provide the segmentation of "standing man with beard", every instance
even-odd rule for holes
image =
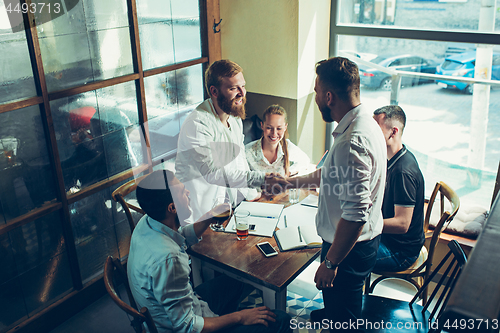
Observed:
[[[385,183],[387,150],[384,137],[380,128],[371,115],[373,111],[368,105],[360,104],[360,79],[357,65],[346,58],[336,57],[318,63],[316,69],[317,76],[315,84],[316,102],[325,122],[338,124],[333,132],[334,142],[326,158],[323,167],[311,174],[299,177],[287,178],[290,186],[299,188],[320,186],[318,210],[316,217],[317,232],[323,239],[321,258],[322,262],[317,271],[314,280],[317,288],[322,290],[325,308],[311,312],[311,321],[320,322],[324,319],[333,320],[332,327],[340,327],[347,332],[361,315],[362,297],[362,289],[365,277],[370,273],[376,261],[383,221],[381,210]]]
[[[253,188],[261,186],[265,180],[265,173],[260,171],[250,171],[246,159],[243,141],[244,137],[242,122],[246,115],[245,110],[246,97],[245,80],[240,66],[229,60],[219,60],[210,65],[205,74],[205,85],[210,98],[206,100],[188,115],[181,128],[178,143],[178,150],[175,165],[176,175],[191,193],[191,207],[194,214],[185,222],[192,223],[198,220],[201,216],[212,208],[215,198],[228,195],[235,206],[242,197],[248,200],[253,200],[258,198],[260,194]]]

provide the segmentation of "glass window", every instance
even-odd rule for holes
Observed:
[[[428,196],[437,181],[443,181],[452,187],[463,201],[487,207],[491,200],[495,176],[498,166],[498,156],[493,153],[500,150],[500,138],[496,113],[500,99],[500,87],[493,87],[489,93],[489,103],[484,99],[473,99],[473,85],[466,82],[454,81],[450,78],[435,80],[424,77],[416,77],[401,75],[402,87],[397,98],[398,103],[406,113],[407,121],[402,140],[417,158],[425,178]],[[364,55],[370,53],[383,54],[388,58],[396,58],[403,54],[413,53],[412,58],[421,58],[425,60],[424,64],[417,66],[402,66],[394,69],[400,70],[459,77],[473,77],[476,51],[471,51],[450,55],[449,50],[456,47],[453,43],[340,35],[339,40],[339,49],[348,50],[361,55],[361,58],[350,57],[359,64],[361,83],[361,100],[374,110],[391,103],[391,89],[392,74],[372,67]],[[492,65],[492,78],[500,70]],[[474,123],[474,119],[488,119],[480,124]],[[483,155],[474,155],[471,151],[482,151]],[[469,49],[474,49],[476,45],[466,45]],[[385,62],[380,62],[381,67]]]
[[[111,193],[109,187],[107,189],[92,195],[70,205],[70,213],[78,259],[80,267],[82,280],[85,282],[91,279],[101,272],[107,256],[111,255],[115,257],[119,257],[117,241],[112,214]]]
[[[135,83],[131,81],[122,84],[52,101],[51,107],[61,163],[63,170],[66,191],[74,192],[100,181],[143,162],[143,154],[138,129],[138,116]]]
[[[172,24],[171,20],[163,22],[156,22],[139,25],[141,52],[144,70],[160,67],[172,64],[174,63],[174,52],[173,37]],[[157,37],[161,35],[161,39]]]
[[[1,68],[0,83],[0,104],[2,104],[24,98],[36,96],[37,95],[33,77],[27,43],[24,30],[16,33],[9,32],[9,25],[2,25],[2,19],[0,19],[0,64]],[[2,3],[0,3],[0,13],[5,10]]]
[[[48,91],[56,91],[91,82],[129,74],[133,72],[130,39],[127,14],[124,8],[124,1],[116,0],[112,2],[86,2],[84,7],[81,0],[65,14],[45,22],[45,20],[39,17],[37,23],[46,22],[37,26],[43,63],[46,76]],[[116,6],[116,10],[107,10],[113,6]]]
[[[197,65],[191,67],[163,74],[145,78],[146,96],[146,100],[148,107],[149,123],[149,131],[151,139],[151,147],[153,159],[177,148],[177,142],[181,121],[185,116],[186,112],[190,111],[203,101],[202,65]]]
[[[429,1],[415,0],[400,1],[392,0],[340,0],[340,24],[361,24],[377,26],[386,25],[392,25],[405,28],[423,28],[433,30],[465,30],[469,31],[478,30],[488,31],[483,27],[487,27],[492,31],[500,31],[500,20],[497,15],[496,20],[494,12],[499,9],[494,6],[486,6],[482,7],[482,1],[478,0],[451,0],[443,1],[433,0]],[[480,19],[480,10],[491,12],[486,14]],[[486,21],[485,17],[490,17],[493,19]]]
[[[0,161],[0,204],[6,221],[26,213],[56,198],[54,180],[45,139],[44,127],[41,120],[40,110],[37,105],[0,114]]]
[[[47,306],[64,295],[72,289],[72,285],[67,254],[61,226],[60,212],[55,212],[50,214],[0,236],[0,262],[2,269],[0,280],[0,320],[3,325],[8,325],[42,307]]]
[[[183,62],[201,57],[201,41],[199,13],[199,7],[198,0],[180,1],[174,1],[164,0],[160,1],[146,0],[137,0],[139,27],[142,56],[144,70],[161,67],[175,63]]]

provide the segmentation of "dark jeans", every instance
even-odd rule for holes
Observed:
[[[249,295],[254,288],[241,282],[228,277],[225,275],[221,275],[196,287],[195,291],[203,300],[207,302],[211,310],[218,315],[224,315],[238,310],[238,305],[245,297]],[[268,322],[269,326],[260,325],[238,325],[226,328],[219,331],[225,333],[291,333],[290,322],[291,318],[287,313],[277,310],[272,311],[277,315],[274,322]]]
[[[413,264],[417,260],[418,256],[408,256],[400,252],[394,252],[390,249],[382,242],[381,242],[378,249],[377,255],[377,259],[376,264],[373,270],[375,272],[397,272],[405,270]]]
[[[354,322],[361,317],[362,301],[362,291],[365,278],[372,270],[375,264],[377,256],[377,251],[380,241],[380,235],[372,240],[357,243],[347,256],[340,264],[337,271],[337,275],[334,281],[332,288],[327,288],[323,289],[323,296],[326,316],[329,320],[333,320],[337,325],[331,327],[349,327],[349,321]],[[323,261],[331,245],[329,242],[322,242],[321,260]],[[349,331],[345,329],[342,331]]]

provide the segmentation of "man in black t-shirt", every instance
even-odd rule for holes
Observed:
[[[374,113],[374,118],[382,129],[387,145],[387,159],[388,157],[386,183],[382,211],[384,222],[383,233],[377,255],[377,262],[374,268],[373,272],[388,271],[402,271],[411,266],[416,260],[425,241],[425,237],[423,229],[424,213],[424,180],[416,158],[402,143],[402,135],[406,120],[405,112],[397,105],[390,105],[377,109]]]

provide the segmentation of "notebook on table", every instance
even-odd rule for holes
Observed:
[[[284,208],[284,204],[276,204],[256,202],[251,202],[243,201],[235,210],[235,214],[239,210],[246,210],[250,212],[248,220],[250,226],[254,225],[253,230],[249,228],[249,235],[252,235],[268,237],[272,237]],[[235,216],[234,218],[234,213],[225,229],[225,232],[232,233],[236,233]]]
[[[321,237],[317,235],[316,226],[307,225],[305,226],[293,226],[281,229],[275,231],[275,238],[279,247],[280,251],[287,251],[305,248],[317,248],[322,246],[322,241]]]

